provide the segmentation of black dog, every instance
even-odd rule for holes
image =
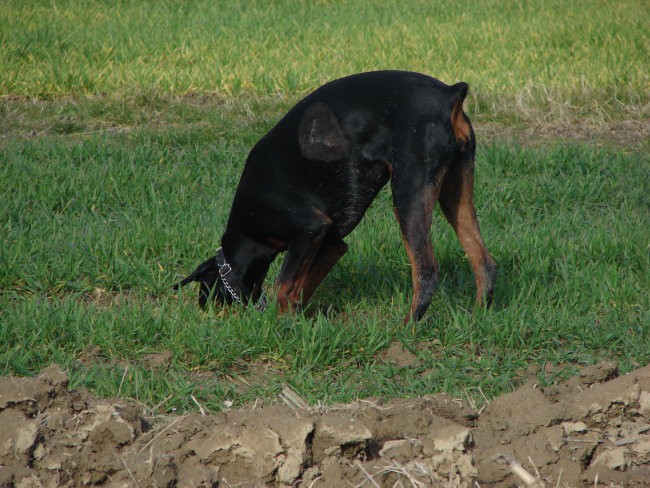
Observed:
[[[201,282],[199,302],[204,307],[211,293],[221,303],[256,301],[259,308],[264,306],[263,282],[272,261],[280,252],[288,251],[275,286],[280,312],[305,304],[348,246],[342,239],[353,230],[380,189],[390,180],[395,211],[412,270],[413,296],[409,317],[418,321],[427,309],[438,282],[438,268],[430,238],[432,210],[438,200],[446,218],[453,227],[472,265],[477,287],[477,304],[491,302],[496,276],[496,263],[486,248],[480,233],[473,202],[475,139],[472,127],[462,108],[469,86],[463,82],[450,86],[423,74],[398,71],[378,71],[349,76],[327,83],[299,102],[253,147],[246,162],[217,255],[201,264],[191,275],[176,285],[176,289],[192,281]]]

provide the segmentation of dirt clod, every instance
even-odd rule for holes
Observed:
[[[461,402],[442,395],[409,400],[368,401],[316,410],[288,408],[279,403],[260,408],[207,415],[189,415],[148,421],[142,406],[119,399],[97,399],[80,390],[67,390],[67,375],[54,365],[35,378],[0,377],[0,487],[109,486],[113,487],[234,486],[317,487],[364,486],[371,487],[414,486],[468,487],[481,486],[552,486],[585,487],[601,486],[650,487],[650,365],[618,378],[616,366],[610,363],[586,369],[569,381],[542,390],[532,382],[490,403],[480,415]]]

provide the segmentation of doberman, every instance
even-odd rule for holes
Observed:
[[[348,76],[325,84],[299,102],[252,148],[244,167],[217,255],[204,262],[189,276],[174,286],[175,290],[193,281],[200,282],[199,303],[203,308],[212,294],[219,303],[255,301],[260,308],[265,300],[262,285],[271,263],[280,252],[287,252],[275,286],[279,311],[294,309],[307,302],[321,282],[348,248],[343,239],[354,229],[381,188],[390,180],[395,211],[412,271],[413,296],[408,319],[420,320],[427,308],[438,283],[438,268],[430,237],[432,211],[437,200],[446,218],[453,227],[471,263],[477,288],[476,304],[490,304],[496,279],[496,262],[486,248],[480,232],[473,201],[475,138],[470,121],[462,108],[469,86],[463,82],[449,86],[434,78],[418,73],[399,71],[377,71]]]

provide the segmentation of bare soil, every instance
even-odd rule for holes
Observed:
[[[407,400],[358,401],[350,405],[311,409],[286,390],[283,402],[214,414],[156,417],[140,404],[122,399],[99,399],[82,390],[69,390],[66,374],[54,364],[35,378],[0,377],[0,487],[108,486],[113,487],[229,487],[233,486],[306,487],[473,487],[506,486],[633,487],[650,486],[650,365],[620,377],[615,364],[605,363],[584,369],[579,375],[557,386],[542,388],[532,382],[493,401],[479,413],[461,401],[442,395]]]

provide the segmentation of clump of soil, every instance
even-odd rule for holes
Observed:
[[[650,365],[619,378],[615,365],[605,364],[590,368],[561,385],[542,389],[531,383],[492,402],[480,415],[462,402],[443,395],[408,400],[366,401],[324,409],[290,407],[279,403],[265,407],[203,415],[149,418],[141,406],[121,399],[97,399],[82,390],[67,390],[67,375],[54,364],[35,378],[0,377],[0,487],[110,486],[114,487],[231,486],[378,487],[409,486],[480,487],[491,486],[595,486],[648,486],[650,478]]]

